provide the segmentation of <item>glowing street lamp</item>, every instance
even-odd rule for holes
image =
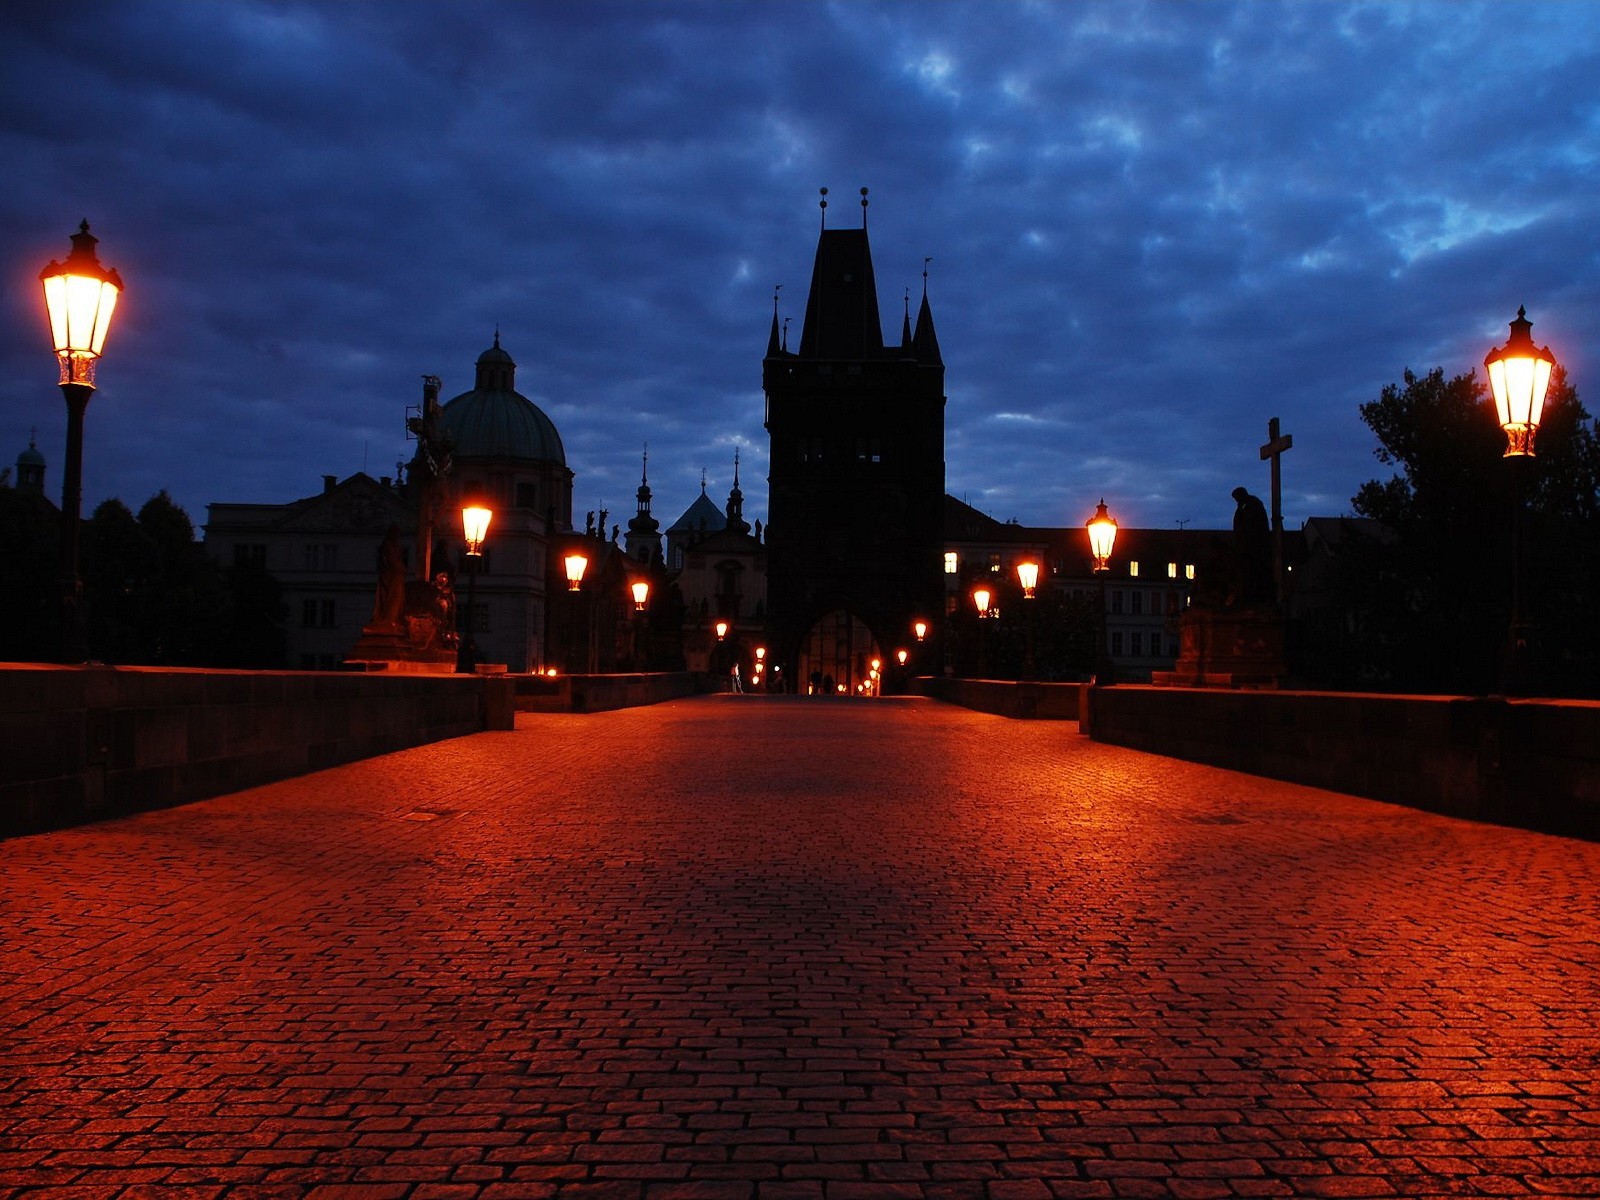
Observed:
[[[754,656],[758,664],[764,661],[766,654],[766,648],[763,646],[758,646],[754,648]]]
[[[1034,600],[1040,567],[1039,561],[1024,558],[1015,565],[1024,600]],[[1024,677],[1030,680],[1035,676],[1034,629],[1033,605],[1028,605],[1027,610]]]
[[[634,602],[636,612],[644,612],[647,607],[650,588],[649,582],[645,580],[638,580],[629,585]]]
[[[84,414],[95,386],[96,369],[123,284],[117,272],[100,265],[95,249],[97,241],[85,220],[71,240],[72,250],[63,262],[51,261],[40,273],[52,336],[52,345],[59,364],[59,382],[68,410],[68,420],[62,506],[61,564],[62,616],[62,659],[69,662],[83,662],[87,657],[82,608],[82,583],[79,566],[79,528]]]
[[[482,554],[482,549],[493,514],[489,508],[480,504],[468,504],[462,508],[463,531],[468,561],[468,598],[464,617],[465,637],[461,646],[459,668],[466,673],[475,672],[477,663],[477,648],[475,644],[476,611],[475,606],[475,583]]]
[[[914,622],[912,627],[915,638],[919,642],[924,642],[929,627],[926,621],[919,619]]]
[[[1501,675],[1502,690],[1506,695],[1523,693],[1529,683],[1531,630],[1521,614],[1523,517],[1525,481],[1529,461],[1535,456],[1535,438],[1542,416],[1542,410],[1555,362],[1548,347],[1536,347],[1531,337],[1531,322],[1526,319],[1525,308],[1519,306],[1518,318],[1511,322],[1507,345],[1492,349],[1485,359],[1498,420],[1508,440],[1503,457],[1519,460],[1512,465],[1513,493],[1510,622]]]
[[[729,622],[725,620],[718,620],[714,626],[716,637],[719,642],[725,641],[728,632],[730,628]]]
[[[896,658],[898,663],[901,667],[905,666],[908,660],[908,651],[903,648],[896,650]]]
[[[1093,570],[1099,584],[1098,593],[1100,619],[1098,632],[1099,644],[1095,657],[1097,682],[1104,684],[1114,683],[1114,667],[1108,653],[1108,638],[1106,608],[1106,579],[1117,533],[1117,522],[1110,515],[1102,498],[1095,513],[1085,522],[1093,563]]]
[[[579,590],[588,564],[588,558],[580,553],[575,552],[567,554],[564,558],[565,571],[568,582],[568,590],[575,592]]]
[[[1029,560],[1023,560],[1015,564],[1019,582],[1023,590],[1024,599],[1034,599],[1035,595],[1040,567],[1037,561]]]
[[[980,585],[973,590],[972,597],[980,619],[987,619],[990,613],[992,593],[988,587]]]
[[[1555,363],[1548,347],[1536,347],[1531,337],[1531,322],[1525,318],[1525,307],[1519,307],[1518,318],[1510,323],[1510,335],[1505,346],[1493,349],[1485,359],[1499,422],[1509,443],[1503,457],[1533,456],[1535,439],[1548,386]]]
[[[1086,523],[1091,551],[1094,561],[1094,571],[1099,574],[1109,570],[1109,561],[1112,555],[1117,532],[1117,522],[1109,515],[1103,497],[1095,513]]]

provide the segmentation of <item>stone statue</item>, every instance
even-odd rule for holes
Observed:
[[[433,530],[443,499],[443,480],[451,468],[453,443],[443,426],[442,409],[438,401],[442,381],[436,376],[423,376],[424,394],[421,414],[406,421],[407,428],[418,440],[418,451],[411,464],[410,477],[418,497],[417,563],[419,580],[430,578]]]
[[[1276,590],[1273,575],[1273,557],[1270,524],[1263,502],[1242,487],[1236,487],[1231,493],[1237,504],[1233,524],[1233,548],[1234,570],[1228,597],[1228,607],[1269,606],[1274,605]]]
[[[399,526],[390,523],[378,552],[378,584],[371,625],[374,630],[395,631],[403,628],[402,617],[405,599],[405,569]]]

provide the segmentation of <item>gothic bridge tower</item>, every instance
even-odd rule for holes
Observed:
[[[768,553],[768,629],[772,652],[797,690],[804,691],[813,672],[831,676],[836,690],[855,691],[863,682],[872,656],[888,661],[897,647],[912,646],[911,624],[919,617],[938,629],[943,607],[944,371],[924,279],[921,303],[914,330],[907,301],[898,343],[884,343],[866,224],[866,192],[863,188],[861,229],[821,229],[799,345],[792,353],[781,335],[776,308],[762,372],[770,446]],[[923,665],[938,662],[938,646],[921,646]]]

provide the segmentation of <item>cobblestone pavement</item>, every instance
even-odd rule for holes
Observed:
[[[1090,743],[1067,724],[1011,722],[919,700],[828,701],[719,696],[600,716],[521,716],[517,728],[425,747],[188,807],[0,844],[0,1200],[21,1196],[720,1200],[1124,1197],[1600,1195],[1600,846],[1466,823]]]

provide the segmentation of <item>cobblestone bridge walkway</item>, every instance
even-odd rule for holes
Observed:
[[[0,844],[0,1196],[263,1196],[414,1200],[542,1197],[638,1200],[1317,1196],[1600,1196],[1600,846],[1474,825],[1089,743],[1068,724],[1011,722],[919,700],[833,701],[722,696],[596,716],[523,716],[515,733],[481,734],[167,812]]]

